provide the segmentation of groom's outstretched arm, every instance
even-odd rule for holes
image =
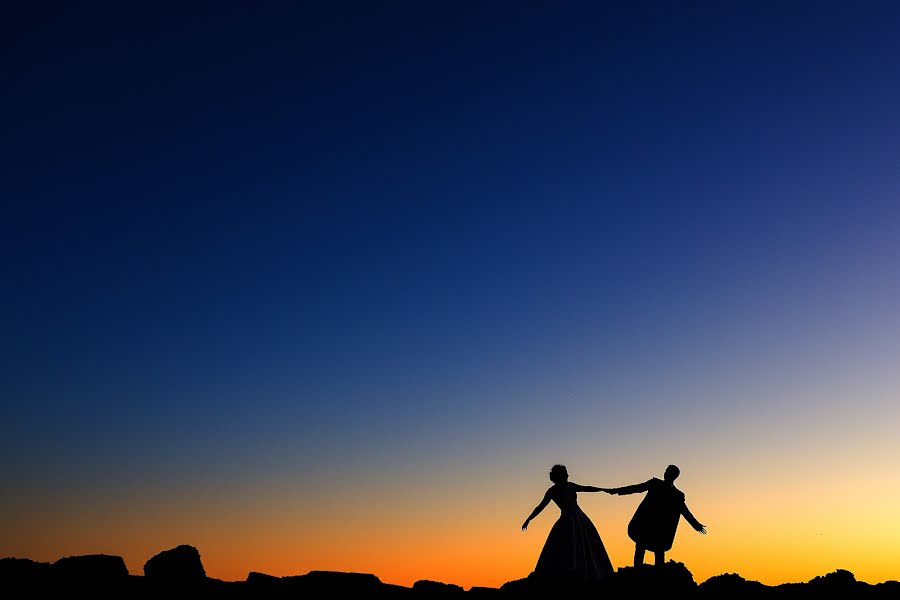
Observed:
[[[697,532],[705,535],[706,531],[705,526],[698,521],[690,511],[686,505],[687,504],[683,504],[681,512],[685,518]]]
[[[606,490],[608,493],[616,495],[625,495],[649,491],[652,479],[645,482],[637,484],[616,488]]]

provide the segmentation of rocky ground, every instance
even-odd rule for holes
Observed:
[[[722,599],[733,600],[764,598],[788,599],[835,598],[900,599],[900,582],[891,581],[874,585],[857,581],[850,571],[838,570],[807,582],[767,586],[755,581],[747,581],[737,574],[723,574],[709,579],[698,585],[689,570],[682,563],[670,562],[663,566],[624,567],[599,584],[584,585],[577,582],[538,580],[532,577],[509,582],[497,588],[475,587],[467,590],[455,585],[423,580],[406,587],[383,583],[373,574],[315,571],[303,575],[280,577],[251,572],[245,581],[228,582],[207,577],[198,550],[192,546],[182,545],[154,556],[144,564],[144,576],[129,575],[122,557],[106,555],[69,556],[52,563],[43,563],[21,558],[0,558],[0,595],[5,598],[178,598],[191,597],[214,598],[301,598],[311,600],[338,598],[368,598],[390,600],[515,600],[521,598],[651,598],[663,594],[672,598]]]

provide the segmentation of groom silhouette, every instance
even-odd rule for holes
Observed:
[[[680,474],[679,467],[670,464],[665,471],[663,480],[654,477],[643,483],[617,488],[606,489],[607,494],[622,495],[647,492],[637,509],[628,526],[628,535],[635,543],[634,565],[639,566],[643,564],[646,549],[654,552],[656,565],[661,566],[665,563],[665,552],[671,549],[680,517],[683,515],[696,531],[706,535],[706,529],[692,514],[685,504],[685,494],[674,486],[674,481]]]

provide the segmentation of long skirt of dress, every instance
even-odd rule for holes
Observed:
[[[536,576],[553,578],[557,577],[589,582],[599,580],[613,572],[611,562],[596,528],[584,512],[579,509],[561,515],[551,529],[538,560],[534,572]]]

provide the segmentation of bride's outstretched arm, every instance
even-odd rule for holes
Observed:
[[[604,488],[592,486],[588,486],[576,484],[574,484],[577,491],[584,492],[605,492],[609,493],[612,491],[608,488]]]
[[[526,530],[528,525],[531,520],[535,517],[548,505],[550,501],[550,489],[545,494],[542,500],[535,508],[525,521],[522,526],[522,531]]]

